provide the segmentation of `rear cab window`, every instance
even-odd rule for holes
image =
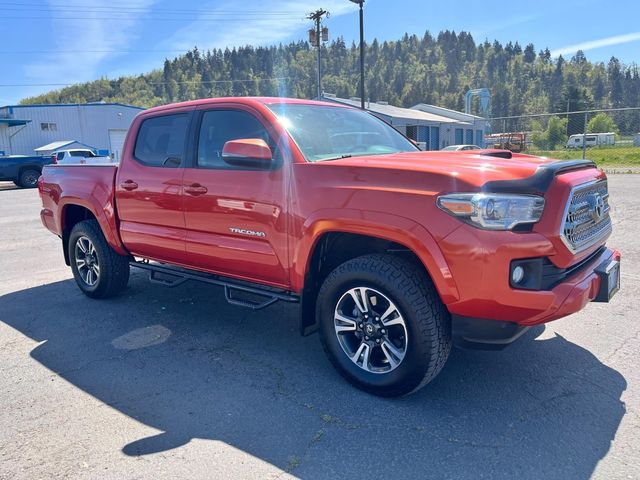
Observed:
[[[83,150],[74,150],[76,151],[71,151],[69,152],[71,156],[78,157],[92,157],[94,156],[92,152]]]
[[[143,120],[137,134],[134,152],[134,157],[140,162],[149,166],[164,167],[178,167],[184,164],[185,143],[187,136],[189,117],[189,113],[178,113],[153,117]]]

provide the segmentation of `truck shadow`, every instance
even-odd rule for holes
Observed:
[[[542,331],[540,327],[503,352],[454,351],[441,376],[417,394],[401,399],[378,399],[354,389],[341,379],[327,362],[316,337],[300,338],[297,332],[296,307],[280,304],[260,313],[227,306],[216,287],[187,284],[171,290],[149,285],[141,275],[134,275],[127,294],[101,303],[83,297],[70,279],[1,296],[0,320],[40,343],[30,354],[34,359],[80,389],[126,415],[164,433],[132,441],[121,448],[127,456],[140,456],[174,449],[196,438],[222,441],[296,475],[317,478],[354,478],[369,474],[377,477],[534,478],[587,478],[608,451],[625,411],[621,396],[626,387],[625,378],[584,349],[559,336],[535,341]]]

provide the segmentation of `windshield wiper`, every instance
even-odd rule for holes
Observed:
[[[354,155],[351,154],[344,154],[339,156],[333,157],[325,158],[317,160],[315,161],[328,161],[341,159],[350,158]]]

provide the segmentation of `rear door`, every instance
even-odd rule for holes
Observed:
[[[214,108],[208,107],[199,109],[196,129],[195,154],[191,165],[184,171],[184,203],[186,230],[186,258],[190,266],[244,279],[259,281],[279,286],[288,286],[288,279],[286,275],[287,249],[285,202],[284,162],[276,147],[275,133],[258,113],[248,107],[237,105],[222,105]],[[233,166],[224,161],[221,154],[225,142],[244,138],[263,138],[270,146],[275,155],[273,164],[266,168]]]
[[[181,109],[151,116],[141,119],[136,138],[130,141],[119,168],[116,185],[116,197],[122,241],[129,251],[137,256],[179,264],[185,264],[185,225],[182,201],[182,179],[187,147],[187,136],[192,109]]]

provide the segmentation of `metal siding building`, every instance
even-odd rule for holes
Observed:
[[[77,141],[99,150],[108,151],[118,160],[125,134],[134,118],[143,108],[117,103],[89,103],[84,104],[18,105],[0,107],[0,150],[8,154],[33,155],[36,148],[57,141]]]
[[[488,123],[486,119],[482,117],[428,104],[420,103],[410,108],[413,110],[418,110],[423,112],[446,117],[454,121],[441,130],[442,142],[441,149],[449,145],[470,144],[474,144],[484,148],[484,137],[488,130]]]
[[[447,146],[466,143],[484,146],[484,135],[487,123],[484,118],[426,104],[419,104],[411,108],[404,108],[390,105],[386,102],[365,102],[366,110],[393,126],[397,130],[419,143],[423,150],[439,150]],[[355,98],[347,99],[339,98],[333,95],[325,93],[322,100],[339,103],[356,107],[360,107],[360,99]]]

